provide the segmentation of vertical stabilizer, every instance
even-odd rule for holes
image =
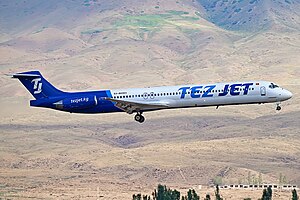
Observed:
[[[51,97],[60,96],[64,94],[65,93],[60,90],[56,88],[45,79],[44,78],[39,71],[27,71],[29,72],[25,72],[14,74],[11,76],[14,78],[18,78],[20,81],[34,97],[36,99],[46,98]]]

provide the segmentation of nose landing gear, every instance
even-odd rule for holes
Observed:
[[[138,112],[134,117],[134,119],[138,122],[143,123],[145,120],[144,116],[142,116],[142,113]]]
[[[277,103],[276,110],[278,111],[282,110],[281,109],[280,103]]]

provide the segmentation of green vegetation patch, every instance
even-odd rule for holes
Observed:
[[[83,5],[86,6],[90,6],[91,4],[90,5],[90,0],[84,0]]]
[[[115,24],[117,26],[129,26],[146,28],[150,28],[157,27],[161,26],[166,23],[166,16],[162,15],[139,15],[135,16],[127,15],[129,16],[125,16],[122,20],[117,21]]]
[[[146,14],[136,15],[134,16],[130,15],[124,16],[124,18],[120,20],[115,23],[116,26],[128,26],[141,28],[145,28],[150,31],[153,27],[154,28],[160,27],[166,24],[168,24],[172,21],[176,21],[180,20],[183,21],[194,22],[199,19],[198,17],[188,16],[183,16],[189,14],[189,12],[172,10],[170,10],[165,13],[161,14]]]
[[[185,28],[180,28],[179,26],[179,30],[184,33],[189,35],[198,33],[201,31],[199,29]]]
[[[170,26],[175,28],[179,28],[179,30],[188,29],[183,31],[185,33],[193,33],[200,29],[193,25],[200,18],[196,15],[189,16],[189,12],[173,10],[169,10],[164,13],[156,14],[150,14],[142,13],[138,15],[126,15],[122,17],[124,18],[119,19],[114,22],[114,28],[118,29],[119,28],[126,28],[130,30],[135,32],[140,38],[151,37],[165,26]]]
[[[49,28],[47,26],[43,26],[42,28],[32,33],[35,34],[42,32],[44,29]]]
[[[90,30],[82,31],[81,34],[97,34],[103,32],[103,30],[97,29],[92,29]]]
[[[187,21],[196,21],[200,19],[197,17],[186,16],[182,16],[181,19]]]
[[[170,10],[166,12],[173,15],[185,15],[189,14],[189,12],[183,11]]]

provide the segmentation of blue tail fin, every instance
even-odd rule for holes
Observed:
[[[56,88],[45,79],[44,78],[39,71],[31,71],[27,72],[24,72],[15,74],[11,77],[16,78],[18,78],[20,81],[34,97],[36,99],[46,98],[50,97],[59,96],[63,95],[64,93]]]

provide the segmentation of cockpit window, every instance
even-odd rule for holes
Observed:
[[[269,86],[269,88],[273,89],[278,87],[280,86],[273,84],[275,83],[271,83]]]

